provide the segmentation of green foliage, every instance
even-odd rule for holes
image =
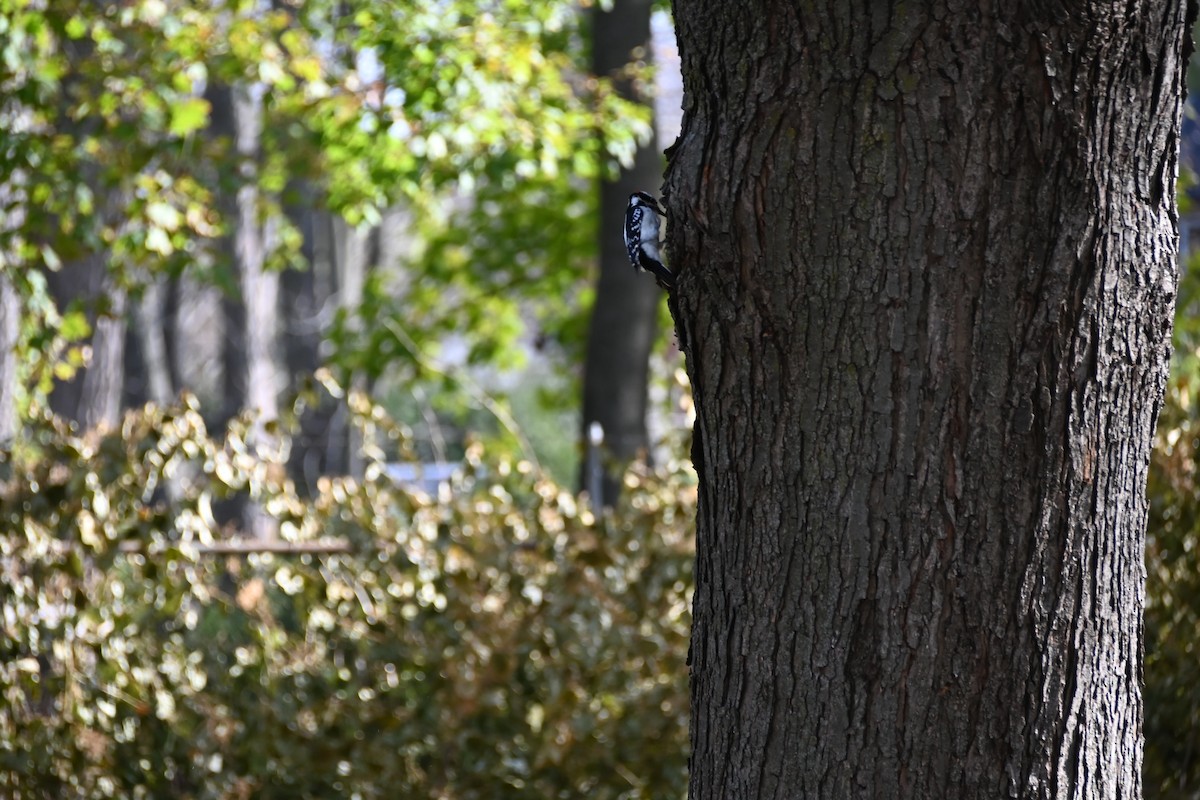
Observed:
[[[70,380],[85,363],[87,354],[82,343],[91,333],[91,326],[85,313],[76,307],[60,311],[49,295],[45,277],[41,272],[32,271],[20,275],[16,283],[24,297],[23,312],[15,354],[18,362],[18,372],[16,386],[17,404],[22,417],[30,412],[36,398],[45,397],[51,390],[56,380]]]
[[[3,190],[18,205],[38,209],[12,228],[0,224],[0,252],[17,258],[0,266],[15,277],[37,265],[54,270],[65,261],[98,254],[125,288],[135,288],[153,271],[182,272],[231,285],[221,274],[225,253],[217,241],[229,228],[227,196],[243,182],[256,182],[262,213],[279,227],[270,265],[298,265],[300,239],[283,212],[285,190],[298,181],[314,189],[314,203],[354,223],[377,223],[383,210],[398,203],[414,212],[412,235],[425,244],[409,267],[419,290],[405,294],[393,308],[417,339],[435,341],[450,330],[470,335],[475,359],[512,358],[524,309],[558,332],[583,311],[577,296],[594,258],[593,179],[650,134],[648,110],[620,99],[607,80],[591,78],[577,68],[584,55],[578,9],[564,0],[536,3],[412,2],[382,7],[373,2],[316,0],[263,12],[258,3],[203,5],[162,0],[123,4],[69,0],[45,4],[0,0],[0,90],[0,175],[11,176]],[[252,169],[232,144],[230,131],[204,94],[214,87],[253,87],[261,91],[264,122]]]
[[[341,312],[328,337],[335,372],[346,379],[408,378],[472,397],[461,378],[437,367],[435,343],[448,332],[467,335],[472,359],[510,367],[527,317],[552,334],[577,329],[594,248],[593,180],[649,133],[647,113],[578,69],[584,45],[573,3],[374,2],[221,3],[0,0],[0,264],[23,298],[20,447],[0,454],[0,797],[679,797],[686,782],[686,641],[694,485],[677,464],[659,474],[631,475],[626,507],[599,519],[527,462],[465,449],[467,466],[448,494],[436,499],[394,486],[385,476],[383,453],[412,454],[404,433],[360,395],[345,398],[367,444],[365,479],[323,478],[314,497],[301,498],[286,477],[287,431],[239,418],[211,437],[195,403],[129,413],[117,430],[81,433],[41,411],[38,399],[84,364],[94,309],[55,307],[44,274],[88,258],[134,296],[142,283],[165,272],[236,288],[226,261],[233,192],[253,183],[261,217],[276,225],[271,267],[297,266],[302,242],[283,210],[296,196],[355,223],[373,224],[394,203],[411,210],[416,248],[402,294],[376,273],[358,310]],[[284,542],[348,541],[349,552],[225,557],[211,552],[226,536],[224,504],[247,498],[273,519]],[[260,92],[264,124],[252,158],[238,145],[218,89]]]
[[[119,430],[79,436],[48,416],[30,427],[32,455],[4,455],[8,477],[0,494],[0,628],[0,795],[13,798],[638,797],[682,797],[686,783],[686,668],[695,484],[676,463],[660,474],[630,474],[626,506],[600,519],[523,461],[487,460],[479,445],[469,448],[464,470],[440,498],[400,489],[383,477],[382,448],[405,450],[404,436],[377,408],[353,393],[348,405],[368,444],[366,479],[323,478],[316,498],[301,500],[282,476],[287,440],[276,431],[256,442],[252,420],[236,420],[220,440],[208,436],[195,404],[129,413]],[[349,553],[221,557],[204,551],[223,537],[212,510],[219,500],[247,492],[262,505],[289,543],[339,537],[352,545]]]

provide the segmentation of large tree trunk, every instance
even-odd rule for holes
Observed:
[[[589,326],[583,385],[583,435],[587,448],[589,426],[598,422],[604,433],[603,451],[617,463],[605,464],[599,453],[588,453],[583,462],[582,488],[595,490],[590,469],[602,469],[598,504],[611,505],[617,498],[623,466],[649,447],[646,422],[649,357],[657,336],[657,317],[661,292],[648,276],[638,274],[630,265],[621,237],[625,208],[630,194],[636,190],[657,193],[664,163],[653,138],[637,150],[632,168],[622,169],[616,179],[603,181],[600,190],[600,259],[596,296]],[[614,78],[640,51],[642,60],[651,60],[650,26],[651,0],[615,0],[610,11],[597,10],[593,15],[593,68],[596,75]],[[639,100],[632,81],[619,79],[615,83],[624,96]]]
[[[961,6],[940,1],[903,10],[832,2],[806,13],[789,3],[721,4],[675,2],[686,98],[684,129],[668,170],[669,254],[681,274],[677,300],[698,412],[695,457],[700,483],[693,656],[692,798],[1108,798],[1140,796],[1140,676],[1145,466],[1166,370],[1175,278],[1175,181],[1185,30],[1183,2],[1085,3],[1070,14],[1045,6]]]

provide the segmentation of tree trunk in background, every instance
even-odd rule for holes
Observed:
[[[110,276],[108,249],[97,252],[88,252],[64,265],[60,270],[45,272],[49,291],[59,311],[66,312],[73,303],[86,312],[92,331],[89,342],[90,357],[85,368],[77,371],[70,381],[57,381],[50,397],[50,406],[55,413],[75,421],[85,428],[117,424],[120,416],[125,374],[126,298],[124,289]],[[67,68],[60,89],[56,126],[77,139],[103,135],[96,120],[88,117],[76,118],[70,100],[74,86],[83,79],[79,69],[94,53],[94,45],[89,37],[75,38],[67,37],[61,42]],[[125,206],[126,191],[104,181],[96,165],[84,162],[80,166],[82,178],[97,200],[97,214],[109,224],[120,226],[126,221],[120,218]]]
[[[320,365],[320,350],[324,324],[321,315],[330,290],[329,217],[326,212],[315,209],[310,202],[312,195],[307,187],[295,187],[293,192],[301,198],[298,204],[287,209],[289,219],[303,237],[301,253],[307,264],[307,269],[287,269],[280,275],[282,335],[287,372],[293,381],[304,376],[311,376]],[[302,492],[315,493],[318,478],[325,473],[325,443],[333,403],[324,402],[318,405],[306,407],[299,421],[300,428],[293,440],[289,467],[293,479]]]
[[[170,334],[168,341],[174,386],[194,392],[210,420],[224,412],[225,383],[224,344],[227,338],[222,294],[221,290],[207,283],[183,276],[170,282],[166,298]]]
[[[126,405],[135,407],[150,402],[162,407],[172,404],[177,399],[176,378],[178,372],[172,363],[170,341],[177,329],[171,322],[171,310],[169,300],[170,279],[163,275],[147,273],[141,294],[133,304],[130,320],[132,328],[127,338],[125,379],[123,400]],[[180,500],[185,494],[185,487],[196,479],[196,464],[180,464],[171,475],[164,478],[163,485],[167,497],[173,502]]]
[[[25,209],[28,201],[24,187],[25,177],[19,170],[11,170],[0,182],[0,276],[0,449],[8,449],[20,428],[16,402],[19,373],[19,358],[16,349],[19,343],[22,311],[20,296],[8,270],[15,270],[17,254],[9,242],[9,233],[20,230],[25,222]],[[26,115],[12,107],[0,110],[0,125],[11,131],[19,130],[19,120]]]
[[[20,334],[21,305],[19,296],[10,278],[0,271],[0,450],[9,447],[19,429],[16,402],[18,371],[18,359],[16,351]]]
[[[273,221],[263,218],[257,181],[263,111],[258,88],[209,85],[206,95],[212,105],[211,123],[213,135],[231,137],[240,159],[241,169],[234,196],[224,203],[225,213],[232,224],[231,256],[239,297],[225,301],[225,382],[230,415],[251,409],[263,420],[276,419],[282,383],[277,355],[279,277],[277,272],[265,269],[266,258],[272,246]]]
[[[955,6],[939,0],[913,8],[828,3],[803,14],[791,3],[718,4],[677,0],[675,10],[686,92],[684,128],[669,168],[670,254],[682,270],[677,299],[697,408],[694,458],[700,481],[692,666],[692,798],[1140,798],[1140,658],[1147,455],[1166,373],[1175,279],[1175,182],[1186,6],[1173,0],[1089,3],[1068,14],[1047,6]]]
[[[335,309],[348,315],[352,327],[358,324],[355,320],[362,302],[366,280],[375,261],[372,244],[374,228],[355,229],[325,212],[296,207],[288,213],[305,237],[304,254],[310,268],[304,271],[288,270],[283,274],[284,316],[288,370],[293,375],[311,375],[322,363],[321,345]],[[314,490],[321,475],[361,475],[363,467],[361,455],[362,443],[350,426],[344,401],[331,401],[308,408],[302,418],[299,439],[293,444],[292,473],[299,484]],[[367,388],[365,377],[352,377],[349,388],[363,390]]]
[[[626,463],[649,449],[646,423],[649,358],[656,339],[658,307],[662,293],[651,277],[635,272],[629,263],[621,234],[629,194],[639,190],[657,194],[662,180],[663,161],[653,135],[647,145],[638,149],[632,168],[621,170],[616,180],[600,183],[600,259],[596,297],[590,321],[584,373],[582,428],[586,448],[590,425],[599,422],[604,434],[604,460],[585,452],[581,477],[581,487],[587,490],[589,463],[604,465],[601,498],[592,498],[600,505],[612,505],[619,495],[621,474]],[[611,10],[593,12],[593,71],[597,76],[614,77],[631,61],[651,59],[650,28],[651,0],[614,0]],[[649,99],[637,96],[636,89],[628,79],[616,81],[622,96],[649,104]],[[603,463],[611,455],[616,464]]]
[[[293,378],[309,376],[327,361],[329,354],[321,350],[337,310],[355,318],[361,305],[366,278],[372,263],[372,228],[354,229],[319,206],[314,188],[298,182],[289,194],[299,201],[287,209],[288,216],[303,235],[303,254],[309,267],[305,270],[287,270],[282,274],[283,322],[288,371]],[[301,490],[315,491],[318,479],[325,475],[362,475],[361,444],[351,432],[344,400],[330,398],[319,392],[322,403],[306,408],[300,419],[300,430],[293,442],[289,470]],[[357,55],[329,41],[324,43],[330,57],[356,70],[361,68]],[[371,85],[381,79],[378,74],[358,75],[362,85]],[[366,388],[363,380],[351,378],[349,388]],[[345,8],[333,12],[335,17],[345,13]],[[355,24],[346,18],[337,24]]]
[[[236,221],[234,229],[234,251],[245,324],[241,331],[244,348],[244,391],[242,407],[253,412],[257,421],[252,434],[254,444],[272,450],[276,447],[275,436],[266,431],[264,423],[278,419],[281,379],[276,350],[276,338],[279,327],[278,303],[279,274],[265,268],[266,258],[272,247],[273,220],[263,217],[257,180],[263,120],[261,86],[237,86],[232,92],[236,149],[242,160],[243,180],[236,194]],[[276,533],[275,523],[259,508],[250,504],[244,514],[246,535],[256,538],[272,538]]]
[[[252,446],[276,447],[275,437],[266,431],[265,423],[278,418],[282,379],[277,356],[279,273],[265,269],[267,255],[273,246],[273,220],[264,216],[258,182],[263,114],[261,87],[209,85],[206,94],[212,105],[210,121],[212,135],[231,137],[241,165],[234,196],[224,202],[224,212],[233,225],[230,250],[239,296],[225,299],[225,328],[224,367],[227,415],[231,416],[242,411],[252,411],[257,421],[250,434]],[[274,522],[256,507],[236,502],[246,535],[256,538],[269,538],[275,535]]]
[[[109,279],[105,254],[95,254],[46,274],[49,291],[59,309],[64,311],[76,302],[85,309],[93,330],[89,343],[91,357],[86,366],[78,371],[70,381],[57,382],[49,398],[52,411],[89,428],[100,424],[115,425],[120,417],[124,377],[126,318],[126,300],[124,291],[114,286]]]
[[[246,386],[247,366],[245,343],[245,332],[247,323],[245,306],[239,297],[222,296],[221,300],[223,332],[222,351],[223,402],[220,420],[223,425],[237,415],[244,407],[244,402],[247,392]]]
[[[334,248],[337,270],[337,302],[339,310],[345,314],[350,330],[357,331],[362,327],[358,315],[363,299],[366,281],[371,261],[371,228],[365,226],[357,228],[351,227],[342,218],[335,218],[333,222]],[[345,464],[345,473],[355,477],[361,477],[364,467],[362,455],[363,442],[359,433],[351,424],[347,407],[340,402],[329,432],[329,463]],[[367,390],[366,377],[361,372],[351,376],[349,390],[363,391]]]
[[[91,342],[91,361],[83,372],[79,408],[75,417],[88,429],[98,425],[115,426],[120,421],[124,374],[124,353],[127,325],[125,292],[106,281],[102,281],[106,310],[95,317]]]
[[[130,349],[136,349],[141,370],[139,385],[135,387],[130,386],[132,375],[129,367],[126,371],[126,391],[136,390],[132,399],[138,402],[150,401],[160,405],[166,405],[174,401],[175,395],[166,328],[166,298],[167,278],[160,276],[148,276],[148,281],[133,308],[134,334]]]
[[[221,369],[220,410],[213,421],[222,425],[241,411],[245,397],[246,349],[244,340],[246,324],[245,308],[240,298],[227,291],[219,295],[221,339],[220,356]],[[231,88],[226,84],[211,82],[205,87],[205,97],[211,108],[207,133],[210,137],[228,139],[232,144],[237,139]],[[228,229],[235,230],[239,220],[236,193],[241,177],[215,173],[212,178],[219,194],[217,201]],[[222,242],[222,256],[229,265],[231,283],[240,286],[240,270],[232,237],[226,237]],[[181,301],[179,306],[180,324],[187,305]],[[181,296],[185,287],[181,284]]]
[[[232,91],[236,149],[243,162],[243,183],[239,186],[236,199],[237,211],[234,233],[234,250],[242,304],[245,310],[244,344],[245,348],[245,389],[243,406],[254,411],[263,421],[278,418],[281,383],[276,351],[276,339],[279,323],[278,307],[279,285],[278,273],[265,268],[266,257],[272,246],[272,219],[263,219],[257,177],[257,164],[260,157],[263,112],[260,87],[240,86]]]

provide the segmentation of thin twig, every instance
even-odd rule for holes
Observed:
[[[351,544],[344,540],[333,540],[304,542],[239,540],[227,540],[204,544],[190,542],[186,544],[202,555],[247,555],[263,553],[286,555],[319,554],[341,554],[353,552]],[[120,543],[118,548],[121,553],[142,553],[146,548],[149,542],[127,540]]]

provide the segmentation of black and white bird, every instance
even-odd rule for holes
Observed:
[[[653,273],[659,285],[664,289],[671,290],[675,287],[675,275],[662,263],[660,236],[660,216],[665,217],[665,212],[655,198],[644,192],[636,192],[630,195],[624,222],[624,240],[631,263],[635,269]]]

